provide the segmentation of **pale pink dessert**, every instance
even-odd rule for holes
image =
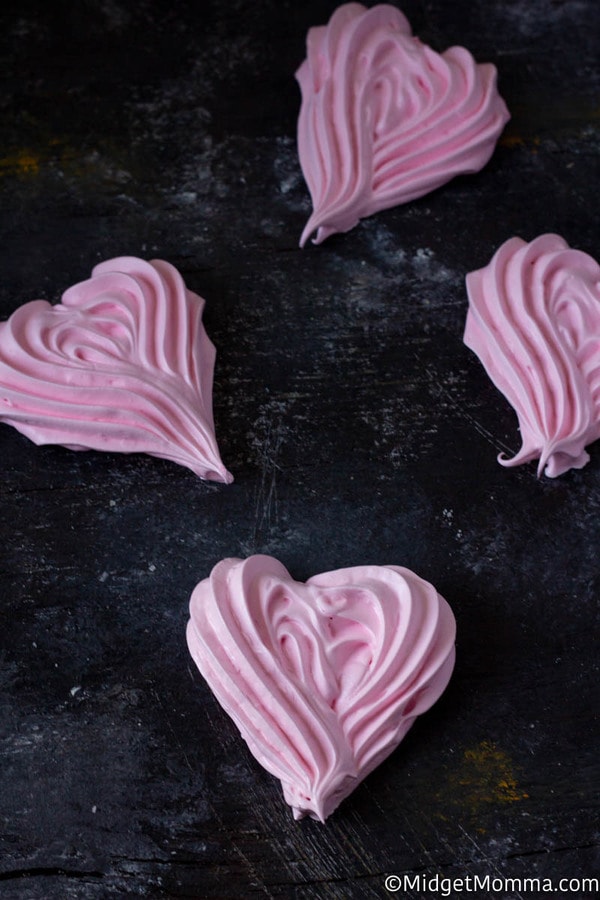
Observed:
[[[18,308],[0,327],[0,420],[13,426],[37,444],[60,444],[72,449],[151,454],[187,466],[201,478],[229,483],[232,479],[220,459],[214,431],[212,411],[212,389],[215,349],[202,324],[204,300],[187,289],[181,276],[170,263],[125,257],[103,262],[94,268],[91,278],[66,290],[61,303],[53,306],[41,299]]]
[[[504,466],[513,466],[539,458],[538,472],[554,478],[570,469],[583,467],[590,458],[584,447],[600,437],[600,265],[586,253],[570,248],[562,238],[553,234],[545,234],[528,243],[517,237],[510,238],[497,251],[488,266],[468,274],[466,279],[469,302],[464,341],[479,357],[492,381],[511,403],[517,413],[522,443],[520,451],[511,459],[498,458]]]
[[[414,37],[406,17],[392,5],[378,5],[368,10],[359,3],[348,3],[336,9],[327,26],[311,28],[307,38],[307,57],[296,73],[303,97],[298,124],[298,149],[301,166],[312,198],[313,211],[302,234],[301,247],[316,230],[315,244],[333,234],[350,230],[363,217],[422,196],[460,174],[477,172],[487,163],[510,113],[496,88],[496,68],[491,64],[478,64],[464,47],[451,47],[440,55]]]
[[[364,566],[328,572],[311,578],[304,584],[294,581],[284,566],[272,557],[259,555],[244,560],[227,558],[216,565],[209,577],[196,586],[191,599],[187,638],[191,655],[221,705],[233,719],[256,759],[282,782],[284,797],[297,819],[308,815],[323,822],[366,776],[395,749],[417,717],[431,707],[446,688],[454,666],[455,620],[448,604],[431,585],[407,569],[394,566]]]

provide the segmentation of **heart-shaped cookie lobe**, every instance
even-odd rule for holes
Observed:
[[[309,815],[323,822],[344,798],[397,747],[416,718],[439,698],[451,677],[455,656],[455,620],[449,606],[433,586],[406,568],[394,566],[359,566],[316,575],[303,584],[293,580],[284,566],[271,556],[257,555],[244,560],[227,558],[216,565],[209,577],[198,584],[191,597],[187,637],[190,653],[220,704],[233,719],[257,761],[281,781],[286,802],[292,806],[295,819]]]
[[[528,243],[517,237],[511,238],[500,247],[486,267],[468,274],[466,279],[469,302],[464,338],[465,344],[477,354],[495,385],[502,391],[517,413],[522,444],[520,451],[509,460],[499,455],[499,462],[508,467],[538,459],[538,475],[558,476],[572,468],[581,468],[589,461],[586,445],[600,438],[600,266],[590,255],[571,248],[559,235],[545,234]]]
[[[6,322],[0,324],[0,420],[12,425],[37,444],[59,444],[78,450],[91,449],[115,452],[141,452],[171,460],[190,468],[201,478],[228,483],[233,479],[221,461],[215,437],[212,412],[212,390],[215,349],[202,324],[203,299],[187,289],[179,272],[167,262],[124,257],[97,264],[88,280],[69,288],[54,307],[44,300],[33,301],[17,309]]]
[[[451,47],[440,55],[414,37],[406,17],[392,5],[380,4],[368,9],[356,2],[338,7],[327,25],[310,29],[307,39],[307,57],[295,74],[303,94],[298,123],[298,150],[301,167],[312,198],[313,210],[301,237],[301,247],[315,231],[318,244],[334,233],[348,231],[362,218],[422,196],[460,174],[477,172],[487,163],[510,113],[496,88],[496,68],[490,64],[478,64],[464,47]]]

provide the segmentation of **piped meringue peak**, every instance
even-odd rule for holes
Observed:
[[[584,447],[600,437],[600,265],[586,253],[573,249],[559,236],[547,233],[528,243],[517,237],[507,240],[497,251],[488,266],[468,274],[466,280],[469,304],[464,337],[465,344],[477,354],[491,379],[517,412],[522,443],[520,451],[511,459],[497,458],[503,466],[513,466],[539,458],[538,477],[544,471],[548,477],[555,477],[571,469],[583,467],[590,458]]]
[[[342,569],[314,576],[305,583],[295,582],[283,565],[271,556],[257,555],[244,560],[226,559],[217,564],[208,578],[199,583],[192,594],[187,636],[190,653],[216,697],[237,726],[255,758],[282,783],[284,796],[297,820],[307,815],[323,822],[346,796],[397,747],[414,721],[438,699],[448,684],[454,665],[455,620],[449,606],[433,587],[406,568],[394,566],[364,566]]]
[[[307,40],[307,57],[295,74],[303,96],[298,123],[298,150],[301,167],[312,198],[313,210],[300,239],[301,247],[315,231],[317,244],[336,232],[347,232],[362,218],[422,196],[460,174],[477,172],[489,161],[500,133],[510,116],[496,88],[496,68],[491,64],[478,64],[464,47],[451,47],[440,55],[414,37],[406,17],[392,5],[378,5],[368,10],[357,2],[338,7],[327,25],[309,29]]]
[[[90,279],[69,288],[56,306],[42,300],[32,301],[17,309],[6,322],[0,324],[0,419],[18,429],[37,444],[60,444],[75,450],[93,449],[114,452],[141,452],[171,460],[192,469],[200,478],[229,483],[233,479],[221,461],[215,437],[212,412],[212,389],[215,349],[202,324],[203,299],[187,289],[179,272],[167,262],[121,257],[96,265]]]

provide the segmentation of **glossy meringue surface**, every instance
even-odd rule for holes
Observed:
[[[190,653],[215,696],[234,721],[256,759],[282,782],[284,796],[296,819],[308,815],[323,822],[346,796],[398,745],[418,715],[427,710],[445,690],[454,665],[455,620],[449,606],[433,587],[406,568],[391,566],[359,566],[316,575],[303,584],[293,580],[284,566],[271,556],[258,555],[244,559],[226,559],[217,564],[208,578],[199,583],[192,594],[187,636]]]
[[[590,459],[585,447],[600,437],[600,265],[586,253],[570,248],[563,238],[554,234],[545,234],[528,243],[517,236],[507,240],[497,251],[488,266],[470,273],[466,279],[469,302],[464,341],[479,357],[491,379],[512,405],[517,413],[522,444],[518,453],[509,460],[499,455],[499,462],[506,466],[513,466],[539,458],[538,472],[553,478],[569,470],[583,467]]]
[[[491,64],[477,64],[467,49],[453,46],[439,55],[415,37],[405,16],[395,7],[384,4],[368,9],[356,2],[338,7],[327,25],[310,29],[307,39],[307,57],[295,74],[303,94],[298,123],[298,150],[301,167],[312,198],[313,210],[300,239],[301,247],[316,231],[315,244],[338,232],[347,232],[362,218],[422,196],[462,173],[477,172],[487,163],[510,113],[496,88],[496,68]]]
[[[76,450],[91,449],[115,452],[140,452],[168,459],[190,468],[201,478],[224,482],[233,480],[220,459],[214,431],[212,411],[212,390],[215,349],[202,324],[204,300],[187,289],[179,272],[169,263],[157,260],[149,262],[133,257],[121,257],[96,265],[90,279],[69,288],[56,306],[40,299],[19,307],[0,327],[0,420],[13,426],[37,444],[60,444]]]

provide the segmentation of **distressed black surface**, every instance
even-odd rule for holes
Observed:
[[[123,254],[165,258],[179,267],[189,286],[207,299],[205,323],[218,351],[214,393],[216,428],[223,459],[237,480],[229,488],[202,483],[187,470],[156,459],[37,448],[8,426],[1,426],[0,593],[0,898],[212,897],[384,898],[387,873],[561,878],[599,875],[598,645],[600,445],[585,470],[537,481],[534,465],[506,471],[496,464],[496,453],[519,449],[515,416],[462,343],[466,303],[464,273],[485,264],[503,239],[554,231],[598,258],[598,7],[595,0],[461,0],[403,4],[416,32],[438,50],[459,42],[500,68],[500,88],[514,116],[488,167],[407,206],[384,212],[317,248],[296,249],[310,207],[293,143],[300,95],[293,79],[309,25],[326,22],[336,3],[251,2],[37,2],[4,2],[0,18],[0,228],[1,240],[0,317],[32,298],[58,300],[64,288],[87,277],[95,262]],[[445,696],[326,824],[293,822],[274,779],[257,766],[189,660],[184,635],[189,593],[220,558],[257,552],[275,554],[300,581],[319,571],[365,563],[405,564],[434,583],[455,609],[459,634],[456,674]]]

